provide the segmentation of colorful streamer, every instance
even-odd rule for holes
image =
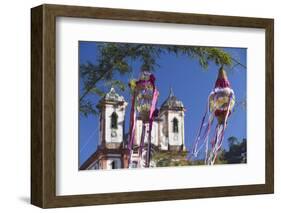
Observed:
[[[130,128],[129,132],[130,136],[129,143],[128,147],[130,152],[129,155],[129,168],[133,167],[132,159],[133,155],[134,145],[136,145],[135,140],[136,118],[141,119],[142,123],[142,127],[141,140],[138,147],[139,153],[139,158],[137,167],[149,167],[151,159],[151,134],[153,121],[157,113],[156,105],[159,93],[155,86],[155,79],[154,75],[147,71],[142,71],[141,75],[139,80],[131,80],[129,84],[131,89],[132,97],[132,104],[130,120]],[[144,140],[146,132],[146,124],[148,124],[148,142],[145,148]]]

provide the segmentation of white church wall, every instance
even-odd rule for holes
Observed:
[[[160,115],[160,119],[158,131],[159,143],[161,147],[161,150],[168,150],[168,145],[167,128],[167,115],[163,113],[161,114]]]
[[[181,129],[181,133],[182,137],[181,135],[183,147],[184,151],[185,149],[185,123],[184,125],[185,112],[183,111],[180,116],[181,116],[181,120],[182,120],[180,128]]]
[[[99,138],[98,145],[101,145],[102,141],[103,137],[102,139],[103,136],[102,131],[103,133],[103,128],[104,122],[103,115],[104,117],[103,113],[100,112],[99,119]]]
[[[158,122],[154,121],[152,125],[151,138],[151,143],[156,146],[158,146]],[[145,140],[144,138],[145,143],[148,143],[148,130],[146,135],[145,136]],[[149,130],[149,124],[146,124],[146,129]]]
[[[123,108],[123,107],[114,108],[114,106],[109,104],[106,104],[105,111],[105,138],[106,142],[121,143],[123,140],[123,128],[125,115],[125,111]],[[118,117],[117,124],[117,129],[112,129],[111,126],[111,117],[113,112],[117,113]]]
[[[158,144],[158,140],[159,142],[158,135],[158,123],[157,121],[153,121],[151,135],[151,143],[155,145],[156,147]],[[141,120],[137,120],[136,125],[136,134],[135,132],[136,137],[136,141],[135,141],[137,145],[140,145],[142,130],[142,122]],[[148,135],[149,125],[147,122],[146,127],[146,131],[144,141],[144,143],[148,143]]]
[[[142,132],[142,122],[141,120],[137,120],[136,123],[135,138],[135,144],[140,145],[141,136]]]
[[[169,145],[175,146],[179,146],[183,144],[184,143],[183,138],[184,140],[184,133],[183,129],[184,117],[183,112],[179,111],[169,111],[168,116],[168,131]],[[173,132],[173,120],[175,117],[178,121],[178,132]]]

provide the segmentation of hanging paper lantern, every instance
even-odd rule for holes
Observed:
[[[227,121],[233,109],[235,103],[235,99],[234,92],[231,88],[225,71],[222,66],[219,70],[217,79],[213,90],[210,94],[208,100],[207,108],[202,120],[191,152],[192,156],[197,157],[199,152],[205,147],[205,164],[209,165],[213,165],[215,163],[218,153],[222,146],[224,135],[225,130],[227,126]],[[213,137],[209,140],[211,135],[212,125],[215,117],[217,120],[217,124],[214,133]]]
[[[151,149],[151,139],[152,123],[155,117],[157,111],[156,108],[156,104],[159,93],[155,86],[155,79],[154,75],[147,71],[142,71],[140,78],[137,80],[131,80],[129,84],[131,90],[132,100],[131,112],[130,121],[130,133],[129,148],[130,152],[129,163],[129,167],[131,167],[132,163],[131,161],[133,153],[135,137],[136,119],[140,119],[143,122],[142,133],[139,150],[139,159],[140,159],[138,167],[150,167]],[[144,145],[144,136],[146,131],[145,124],[147,123],[149,124],[148,131],[148,143],[146,148]],[[144,160],[144,153],[146,153],[146,156]]]
[[[222,66],[219,71],[217,80],[216,81],[214,90],[210,93],[209,100],[209,111],[215,115],[217,119],[219,124],[220,124],[224,123],[227,116],[230,116],[231,113],[235,103],[235,98],[233,90],[230,88],[230,84],[227,78],[227,76],[225,71]]]
[[[135,101],[136,107],[137,113],[138,111],[138,116],[142,121],[147,122],[149,121],[150,113],[155,86],[154,87],[155,78],[150,72],[146,71],[142,71],[142,73],[139,80],[137,82],[136,80],[132,80],[129,85],[130,85],[131,90],[134,90],[135,95],[136,99]]]

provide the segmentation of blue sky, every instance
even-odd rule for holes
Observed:
[[[172,88],[176,97],[182,101],[186,109],[185,116],[185,145],[189,150],[192,146],[198,129],[206,107],[208,96],[214,86],[219,67],[211,62],[207,70],[201,67],[196,59],[192,59],[185,56],[178,56],[167,54],[163,54],[157,62],[160,66],[156,68],[154,74],[156,78],[156,84],[160,94],[158,101],[158,108],[168,96],[170,87]],[[98,116],[90,115],[86,117],[79,115],[79,166],[97,149],[99,132],[98,131]],[[246,109],[241,106],[235,107],[235,112],[230,116],[224,139],[224,148],[228,149],[227,138],[233,135],[239,139],[246,138]],[[236,103],[245,100],[246,96],[246,69],[241,66],[236,66],[231,70],[226,69],[228,72],[228,77],[236,97]],[[87,62],[96,63],[98,54],[96,42],[84,42],[79,42],[79,65],[83,64]],[[222,48],[229,53],[242,64],[246,65],[246,57],[247,50],[244,48]],[[131,78],[138,78],[140,70],[140,63],[131,61],[133,69],[133,74],[128,76],[121,76],[117,75],[114,77],[128,83]],[[130,103],[126,110],[126,125],[125,123],[126,132],[128,132],[129,117]],[[125,97],[126,101],[130,102],[129,90],[128,89],[124,92],[120,91],[117,92]],[[99,102],[100,97],[94,96],[90,98],[95,104]],[[110,85],[102,85],[106,91],[110,89]]]

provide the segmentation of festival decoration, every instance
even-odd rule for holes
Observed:
[[[202,148],[205,147],[205,164],[209,165],[213,165],[215,163],[219,150],[221,149],[225,130],[227,126],[228,119],[233,109],[235,102],[235,97],[234,92],[231,88],[230,83],[228,80],[226,72],[222,66],[218,72],[218,76],[213,90],[209,96],[205,114],[204,115],[194,143],[193,148],[191,153],[193,157],[197,157]],[[212,125],[216,117],[217,123],[214,132],[214,136],[210,140],[210,134],[212,130]]]
[[[132,165],[132,158],[134,146],[138,144],[135,141],[136,119],[140,119],[142,122],[142,130],[141,137],[138,149],[139,161],[137,167],[150,167],[151,152],[152,154],[151,145],[151,134],[153,121],[156,116],[157,112],[156,105],[159,93],[155,86],[155,79],[154,75],[147,71],[142,71],[139,80],[131,80],[129,84],[131,91],[132,96],[130,120],[129,141],[128,147],[130,152],[129,157],[129,168],[136,167]],[[144,141],[146,131],[148,131],[148,142],[145,146]],[[146,130],[146,124],[148,124],[148,130]]]

